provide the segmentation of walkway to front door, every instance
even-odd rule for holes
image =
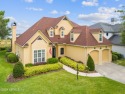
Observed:
[[[112,63],[105,63],[101,65],[96,65],[96,71],[97,71],[101,74],[107,77],[108,78],[112,79],[125,84],[125,67]]]

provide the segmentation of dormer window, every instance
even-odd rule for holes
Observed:
[[[70,41],[73,42],[74,40],[74,35],[72,31],[70,34]]]
[[[64,31],[62,29],[61,33],[61,37],[64,37]]]
[[[54,31],[52,29],[50,32],[50,37],[54,37]]]
[[[99,35],[99,41],[102,42],[103,41],[103,37],[101,32]]]
[[[60,37],[63,38],[64,38],[65,34],[64,33],[65,28],[63,27],[61,27],[60,30]]]

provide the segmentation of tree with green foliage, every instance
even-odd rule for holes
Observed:
[[[7,26],[9,22],[9,19],[4,18],[5,11],[0,11],[0,38],[3,39],[8,35],[10,34],[11,29]]]
[[[13,70],[13,77],[16,78],[20,77],[24,75],[24,67],[22,63],[20,62],[19,62],[15,64]]]
[[[88,54],[87,66],[89,71],[94,71],[95,69],[95,65],[93,60],[91,56],[89,55]]]
[[[118,12],[121,14],[120,16],[122,23],[122,27],[121,32],[122,30],[121,39],[122,43],[125,44],[125,6],[122,6],[122,9],[120,10],[115,11]]]

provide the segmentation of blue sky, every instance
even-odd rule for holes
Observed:
[[[125,5],[125,1],[123,0],[0,0],[0,10],[6,11],[5,12],[5,17],[10,19],[9,27],[13,21],[16,21],[17,23],[17,33],[22,33],[40,19],[45,16],[50,17],[58,17],[63,15],[67,15],[68,18],[73,21],[81,25],[90,25],[99,22],[107,22],[109,23],[111,18],[113,17],[117,19],[118,19],[119,14],[114,12],[115,10],[120,9],[122,5]],[[119,22],[118,20],[117,22]]]

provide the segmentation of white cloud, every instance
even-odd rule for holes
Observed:
[[[14,22],[18,23],[17,24],[17,34],[21,34],[28,29],[31,25],[30,24],[32,23],[29,23],[25,20],[23,20],[19,21],[14,18],[15,17],[10,16],[8,17],[4,17],[10,19],[10,23],[9,21],[8,26],[11,27],[11,24]]]
[[[116,8],[112,7],[113,8],[105,7],[100,7],[99,9],[98,7],[98,12],[96,13],[84,14],[80,14],[78,15],[78,19],[85,21],[88,21],[93,23],[94,21],[94,23],[99,22],[108,22],[106,23],[110,22],[110,19],[113,18],[119,18],[119,13],[117,13],[115,12]]]
[[[121,4],[120,3],[119,7],[123,7],[125,5]]]
[[[27,21],[23,20],[18,22],[17,23],[17,33],[19,33],[19,34],[24,32],[31,26]]]
[[[58,11],[56,10],[54,10],[49,13],[53,14],[58,14]]]
[[[53,1],[54,0],[46,0],[46,2],[51,4]]]
[[[98,0],[85,0],[87,1],[84,0],[82,3],[83,6],[98,6]]]
[[[117,9],[113,7],[112,8],[106,7],[99,7],[98,10],[99,13],[106,13],[104,14],[114,13]]]
[[[71,0],[72,2],[76,2],[76,0]]]
[[[10,20],[10,22],[13,22],[17,20],[13,17],[11,16],[9,17],[5,17],[5,18]]]
[[[65,15],[69,15],[70,13],[70,11],[65,11],[64,13]]]
[[[34,1],[32,0],[25,0],[25,2],[32,3]]]
[[[28,10],[37,11],[42,11],[44,9],[40,8],[30,7],[25,8]]]

